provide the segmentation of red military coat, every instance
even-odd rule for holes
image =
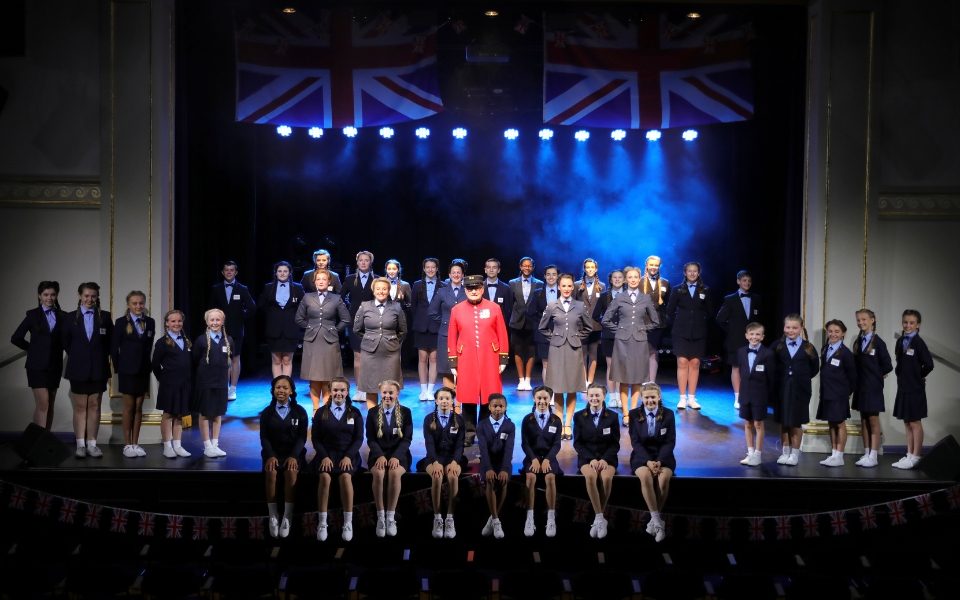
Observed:
[[[507,364],[509,352],[507,331],[499,305],[484,298],[476,306],[465,301],[455,305],[451,311],[448,332],[448,355],[451,365],[457,369],[457,400],[464,404],[487,404],[489,393],[502,393],[499,366]]]

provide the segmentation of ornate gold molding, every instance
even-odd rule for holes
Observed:
[[[14,207],[18,206],[52,208],[100,208],[102,191],[100,182],[95,180],[46,180],[19,178],[17,179],[0,179],[0,207]]]
[[[880,192],[878,196],[878,214],[881,219],[894,220],[953,220],[960,219],[960,192]]]
[[[161,422],[162,412],[160,411],[150,411],[148,410],[143,412],[142,426],[159,426]],[[122,413],[105,412],[101,413],[100,425],[122,425]]]

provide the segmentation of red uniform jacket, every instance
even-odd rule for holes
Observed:
[[[499,305],[484,298],[477,306],[465,301],[456,305],[451,309],[448,333],[448,355],[451,365],[457,368],[457,400],[464,404],[487,404],[489,393],[503,393],[498,366],[506,365],[509,355],[507,330]]]

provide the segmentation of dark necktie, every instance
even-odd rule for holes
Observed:
[[[342,407],[338,405],[334,407],[335,415],[338,420],[340,419],[342,411]]]

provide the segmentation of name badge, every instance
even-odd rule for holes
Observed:
[[[188,352],[192,350],[192,347],[187,347],[185,348]]]
[[[833,366],[840,366],[840,360],[836,358],[832,358],[829,363]]]
[[[154,332],[152,331],[147,331],[146,334],[147,337],[152,337],[154,336]]]
[[[350,425],[354,425],[355,423],[354,418],[348,418],[346,422],[346,424]]]
[[[393,431],[393,435],[399,435],[400,429],[396,427],[394,427],[392,431]]]
[[[458,430],[458,428],[456,427],[451,427],[450,429],[450,433],[453,434],[457,434]]]
[[[499,297],[496,299],[498,303],[502,304],[504,299],[505,298]]]
[[[484,319],[486,319],[490,317],[490,313],[489,309],[481,309],[479,312],[479,318]]]
[[[220,348],[223,353],[227,353],[228,351],[228,350],[227,346],[224,346]]]
[[[699,297],[701,300],[705,300],[705,294],[700,292]]]
[[[547,428],[549,433],[556,433],[557,431],[557,427],[555,426],[548,426]]]
[[[334,289],[332,285],[329,285],[327,289],[329,291],[333,291]]]
[[[758,309],[754,309],[753,312],[754,315],[757,315],[758,313]]]
[[[755,371],[758,372],[764,372],[765,370],[765,365],[761,364],[755,366]]]
[[[908,356],[912,356],[915,354],[915,350],[911,348],[906,351],[906,355]],[[101,330],[101,333],[103,333],[103,330]]]
[[[661,293],[665,293],[666,292],[666,288],[664,287],[660,287],[660,291]]]
[[[505,440],[508,438],[508,434],[505,432],[500,432],[499,437],[501,440]]]
[[[99,334],[102,335],[106,335],[107,331],[106,332],[106,328],[100,328],[99,330]],[[911,352],[912,354],[912,351]]]
[[[660,434],[661,436],[666,435],[667,431],[667,428],[661,428],[660,430]]]
[[[297,296],[296,298],[295,296],[291,298],[291,302],[296,303],[297,301]]]
[[[238,294],[234,294],[232,298],[232,300],[240,300],[240,295]]]
[[[611,428],[609,427],[605,427],[604,429],[603,427],[602,434],[605,435],[610,435],[611,431]]]
[[[869,352],[869,355],[874,356],[876,354],[876,350],[875,349],[871,349]]]

